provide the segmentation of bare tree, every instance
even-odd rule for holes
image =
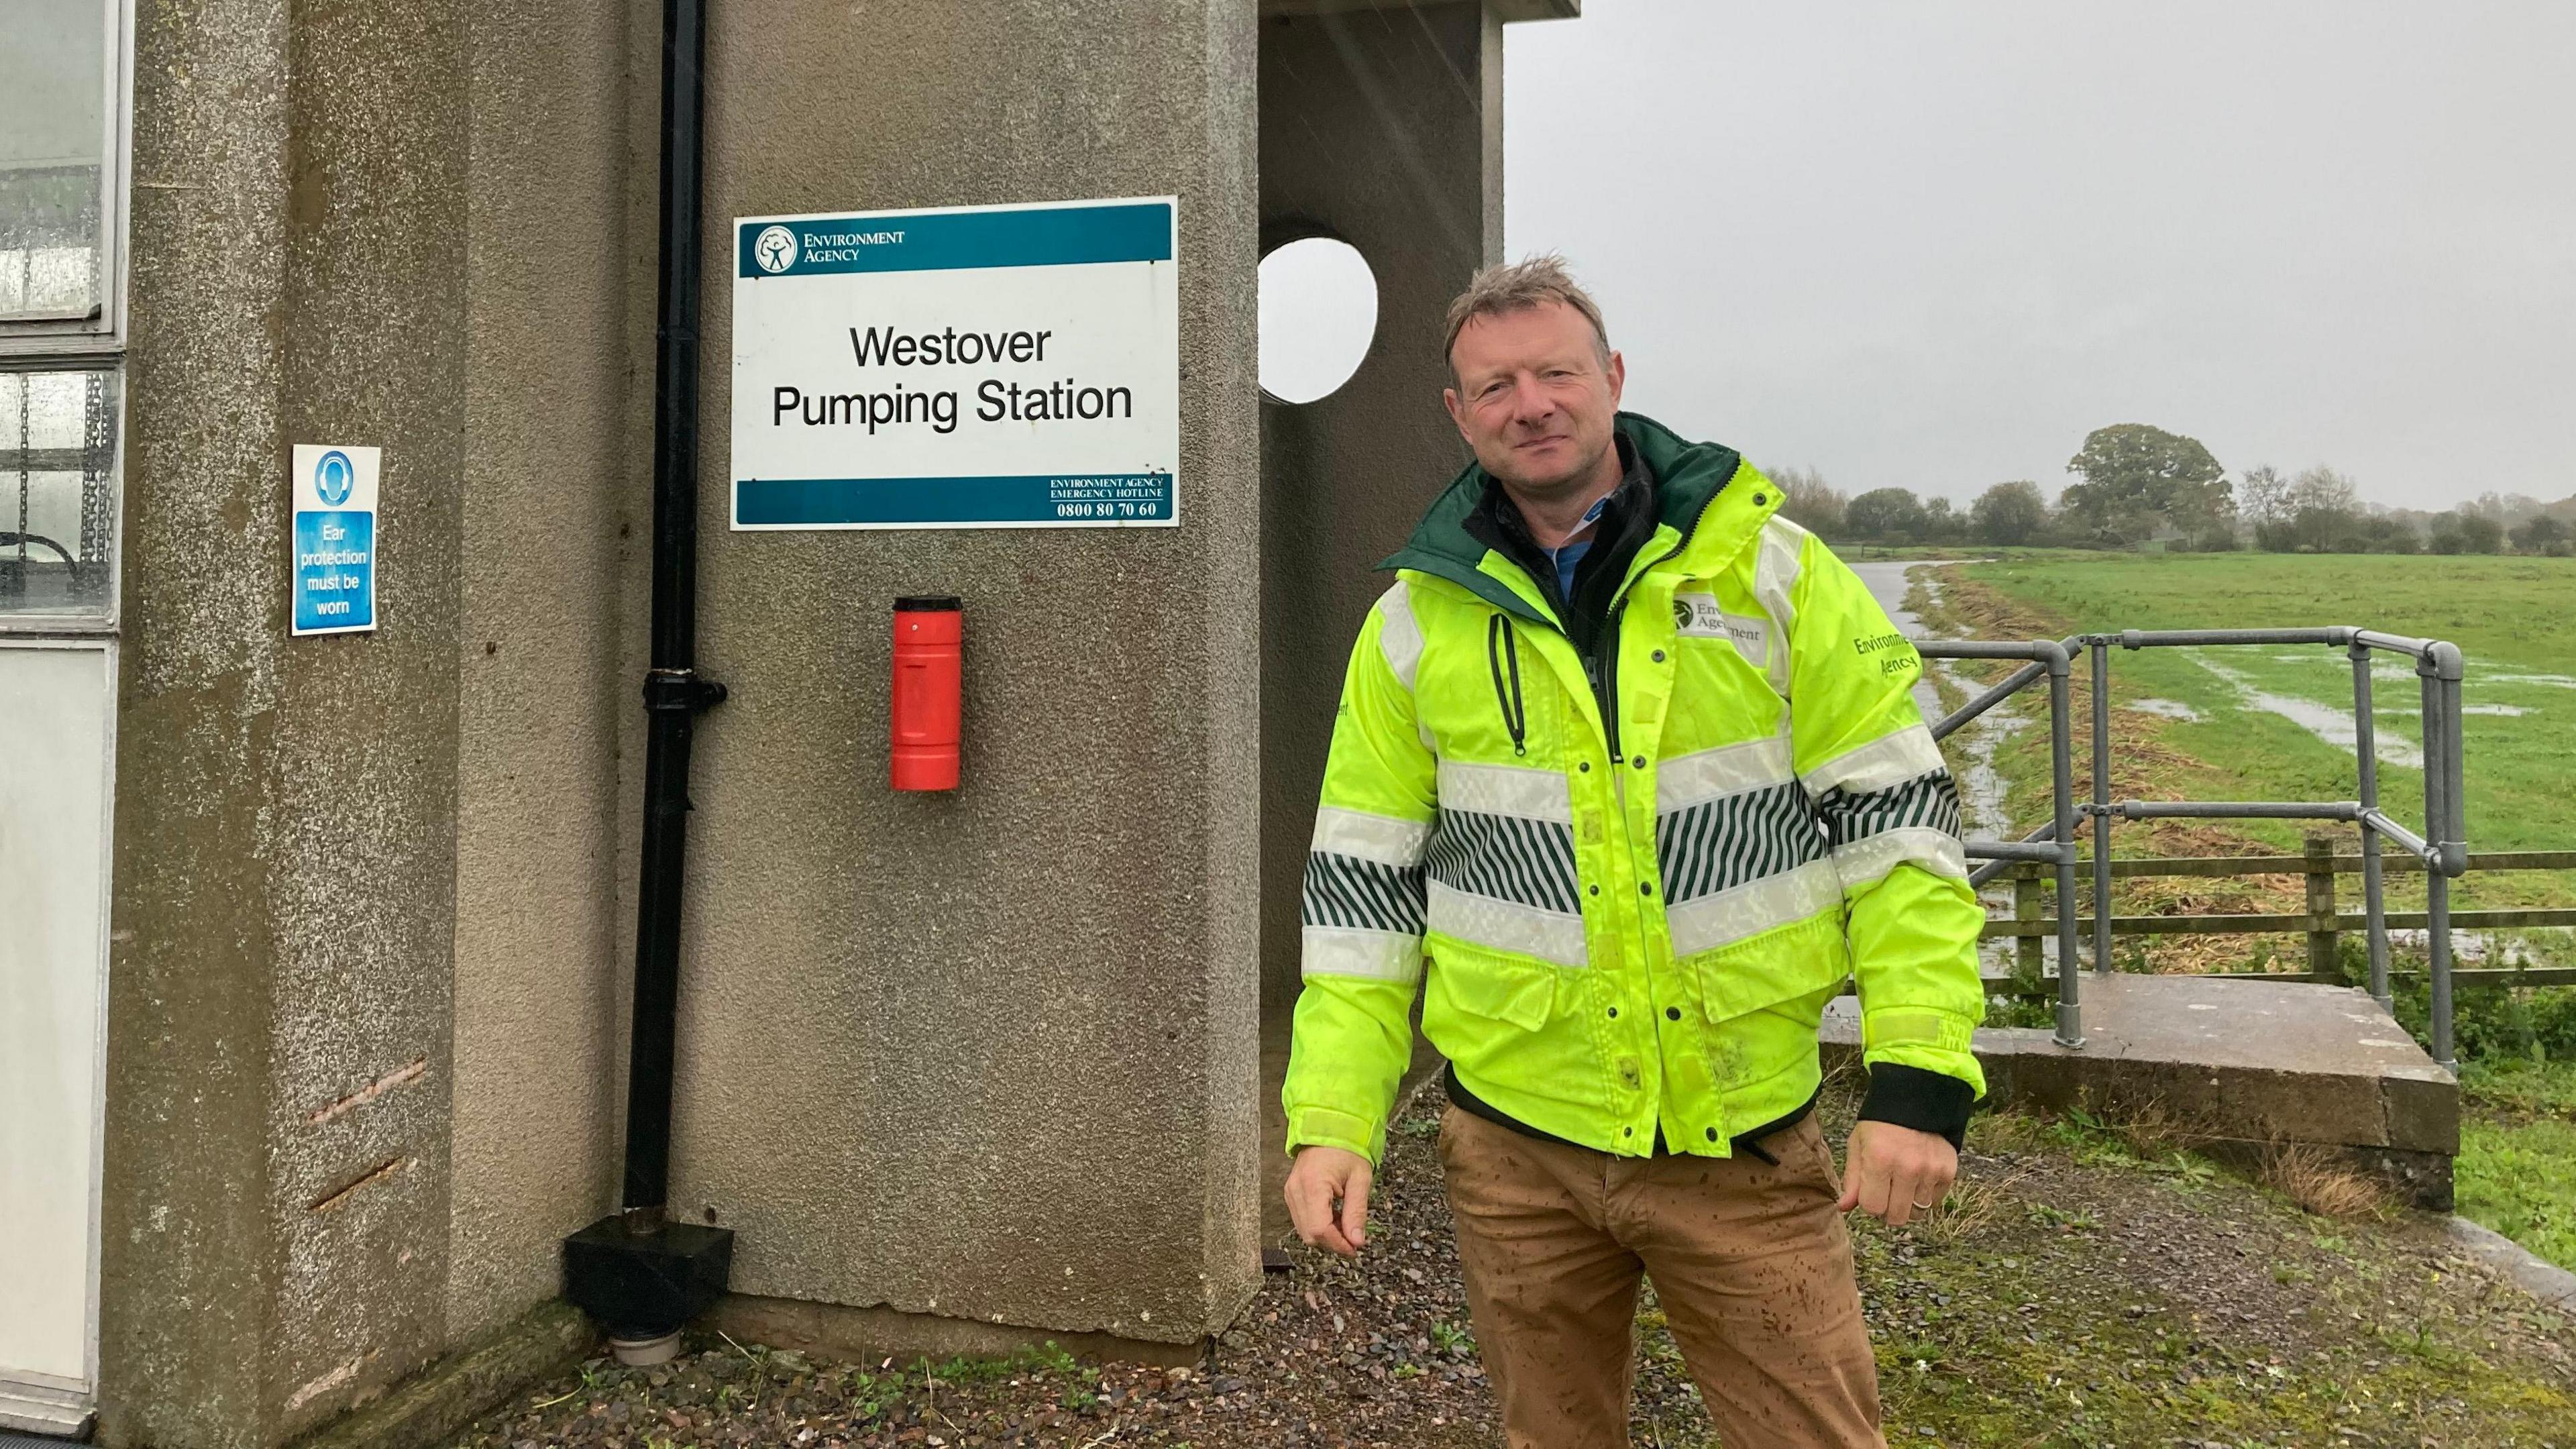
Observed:
[[[2235,494],[2239,515],[2243,522],[2258,530],[2264,526],[2286,522],[2294,511],[2290,502],[2291,480],[2269,464],[2247,469],[2236,486]]]
[[[2319,465],[2302,471],[2288,486],[2287,497],[2293,514],[2312,509],[2332,510],[2347,514],[2359,514],[2360,500],[2357,487],[2350,478],[2325,465]]]
[[[1769,473],[1770,480],[1780,488],[1782,496],[1780,512],[1791,520],[1830,540],[1841,537],[1845,530],[1845,513],[1849,501],[1846,495],[1830,486],[1817,470],[1810,469],[1784,468]]]

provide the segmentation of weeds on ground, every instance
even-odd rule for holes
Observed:
[[[2459,1212],[2502,1233],[2561,1266],[2576,1270],[2576,1123],[2543,1118],[2515,1129],[2472,1118],[2462,1123],[2462,1152],[2455,1169],[2455,1188]]]
[[[1427,1333],[1434,1346],[1444,1352],[1455,1353],[1474,1350],[1474,1338],[1470,1330],[1448,1319],[1435,1319],[1428,1327]]]
[[[2314,1144],[2275,1142],[2265,1149],[2260,1160],[2260,1179],[2303,1210],[2321,1217],[2346,1218],[2383,1215],[2390,1203],[2382,1184],[2352,1169],[2327,1150]]]
[[[2499,1064],[2518,1063],[2576,1062],[2576,987],[2484,987],[2454,992],[2453,1044],[2458,1060]],[[2420,971],[2392,980],[2392,1002],[2395,1018],[2430,1050],[2430,982]],[[2356,950],[2348,945],[2338,962],[2349,985],[2367,982],[2366,956],[2361,957],[2356,971]]]
[[[2454,1170],[2459,1212],[2506,1235],[2560,1266],[2576,1269],[2576,1059],[2498,1058],[2464,1062],[2461,1075],[2463,1095],[2462,1150]]]
[[[2576,1057],[2544,1061],[2507,1057],[2464,1061],[2459,1075],[2464,1102],[2477,1110],[2512,1122],[2544,1117],[2576,1122]]]

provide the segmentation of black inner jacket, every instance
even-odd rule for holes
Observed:
[[[1498,482],[1488,479],[1478,505],[1463,522],[1470,536],[1518,564],[1541,590],[1582,660],[1597,693],[1602,692],[1608,673],[1605,662],[1615,644],[1613,602],[1639,549],[1652,537],[1659,522],[1653,470],[1626,437],[1613,434],[1623,471],[1595,524],[1592,546],[1577,563],[1571,600],[1560,590],[1558,570],[1529,530],[1521,512]]]

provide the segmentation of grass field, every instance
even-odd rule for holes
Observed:
[[[2467,1062],[2463,1066],[2462,1150],[2456,1165],[2458,1208],[2463,1214],[2513,1238],[2561,1266],[2576,1270],[2576,1062],[2557,1061],[2544,1064]]]
[[[2214,555],[2111,555],[2032,551],[1944,569],[1914,600],[1934,631],[1963,637],[2030,638],[2127,629],[2277,628],[2348,624],[2449,641],[2462,648],[2466,813],[2471,851],[2576,849],[2576,560],[2481,557]],[[2350,728],[2353,678],[2347,654],[2320,646],[2112,651],[2113,798],[2352,800],[2357,784]],[[2564,1265],[2576,1268],[2576,1004],[2568,987],[2543,991],[2462,993],[2463,1149],[2458,1164],[2460,1210]],[[2421,827],[2420,692],[2409,658],[2379,658],[2373,674],[2382,804],[2401,822]],[[2124,882],[2114,908],[2125,914],[2301,910],[2299,878],[2270,878]],[[2296,851],[2308,825],[2263,822],[2121,824],[2114,826],[2114,855]],[[2205,970],[2301,964],[2299,937],[2132,937],[2130,968]],[[2004,740],[1993,755],[2016,831],[2043,821],[2048,808],[2046,732],[2026,725]],[[2576,906],[2576,873],[2471,873],[2453,892],[2461,907]],[[2541,965],[2576,965],[2576,932],[2529,930],[2481,945]],[[2421,877],[2391,877],[2390,909],[2422,909]],[[2079,789],[2089,789],[2088,734],[2076,734]],[[2420,1003],[2401,999],[2400,1016],[2420,1028]],[[2081,660],[2076,719],[2090,718]],[[1955,681],[1942,687],[1953,703],[1965,693]]]
[[[2466,656],[2464,750],[2470,839],[2477,850],[2517,850],[2576,845],[2576,560],[2482,557],[2233,555],[2031,557],[1970,566],[1959,571],[2081,631],[2351,624],[2454,642]],[[2113,656],[2114,700],[2170,700],[2200,717],[2166,721],[2162,743],[2221,769],[2248,793],[2287,799],[2352,798],[2351,665],[2339,649],[2307,647],[2118,651]],[[2396,762],[2418,757],[2421,701],[2411,659],[2385,655],[2374,666],[2374,716],[2381,746],[2383,796],[2400,820],[2420,821],[2422,772]],[[2307,705],[2346,731],[2338,744],[2284,715]]]

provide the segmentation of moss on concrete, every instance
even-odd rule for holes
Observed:
[[[441,1443],[520,1388],[566,1369],[593,1349],[598,1337],[588,1318],[560,1300],[548,1302],[411,1379],[387,1397],[329,1425],[300,1444],[299,1449],[423,1449]]]

